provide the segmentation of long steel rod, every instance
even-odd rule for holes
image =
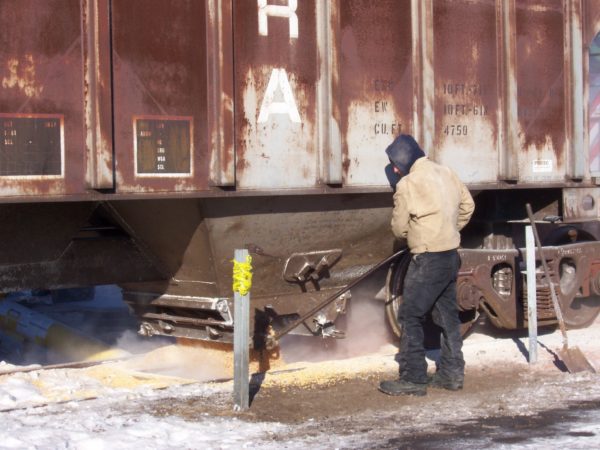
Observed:
[[[280,331],[276,332],[272,339],[276,341],[304,322],[307,319],[311,317],[360,282],[372,274],[381,267],[391,262],[407,251],[408,249],[404,248],[385,259],[370,269],[364,274],[350,283],[346,286],[320,303],[304,314],[299,318],[285,326]]]

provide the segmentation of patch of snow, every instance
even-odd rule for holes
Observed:
[[[0,386],[0,408],[3,409],[14,408],[24,404],[40,403],[45,401],[44,397],[40,394],[39,390],[26,380],[20,379],[16,377],[12,377]],[[2,441],[0,441],[0,445],[2,445]]]
[[[134,395],[126,396],[120,395],[113,399],[105,398],[84,402],[72,402],[44,407],[6,412],[1,415],[3,425],[0,431],[0,448],[41,448],[45,449],[70,448],[83,450],[106,449],[126,449],[143,448],[147,450],[192,448],[221,449],[258,448],[263,439],[266,446],[260,448],[277,448],[268,442],[273,434],[285,430],[285,425],[273,423],[248,423],[237,419],[202,416],[188,420],[175,417],[162,417],[123,411],[123,401],[129,406],[133,404],[175,395],[183,399],[188,396],[208,395],[216,389],[196,386],[185,386],[158,392],[154,391],[138,392]]]

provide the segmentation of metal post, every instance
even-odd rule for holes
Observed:
[[[243,411],[249,409],[249,309],[250,296],[249,293],[243,295],[234,290],[234,394],[234,411]],[[244,249],[235,249],[235,262],[242,263],[246,262],[248,254],[248,250]]]
[[[532,226],[525,226],[526,248],[526,259],[527,265],[526,269],[527,277],[528,320],[529,342],[529,365],[533,364],[537,362],[537,308],[536,285],[536,273],[535,246]]]

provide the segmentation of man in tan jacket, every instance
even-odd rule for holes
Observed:
[[[399,321],[402,326],[399,356],[400,375],[398,380],[383,381],[380,385],[380,391],[392,395],[425,395],[428,384],[433,387],[455,390],[462,389],[464,376],[464,361],[462,353],[462,342],[456,297],[456,282],[460,261],[457,249],[460,244],[460,231],[468,222],[474,212],[474,202],[468,190],[452,170],[429,160],[414,139],[408,135],[400,135],[386,150],[394,171],[401,176],[394,195],[394,207],[391,225],[395,237],[406,239],[412,256],[404,282],[402,304],[399,311]],[[440,360],[438,370],[431,380],[427,379],[427,365],[425,357],[423,323],[430,312],[435,323],[442,328]]]

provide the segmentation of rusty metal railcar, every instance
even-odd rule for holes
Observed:
[[[387,162],[383,150],[400,131],[414,134],[432,158],[454,168],[476,197],[477,215],[464,232],[458,302],[468,325],[482,308],[499,327],[516,328],[524,326],[523,227],[526,201],[535,207],[567,322],[572,326],[587,326],[600,311],[599,179],[600,175],[600,0],[172,0],[1,0],[0,7],[0,290],[108,283],[119,283],[147,333],[230,341],[232,333],[230,262],[235,248],[247,247],[254,256],[253,312],[258,336],[271,320],[295,318],[393,252],[394,241],[389,230],[391,191],[383,170]],[[319,335],[328,332],[350,297],[343,296],[295,332]],[[387,308],[394,328],[402,281],[402,262],[390,267]],[[538,310],[544,323],[555,322],[545,283],[538,279]]]

